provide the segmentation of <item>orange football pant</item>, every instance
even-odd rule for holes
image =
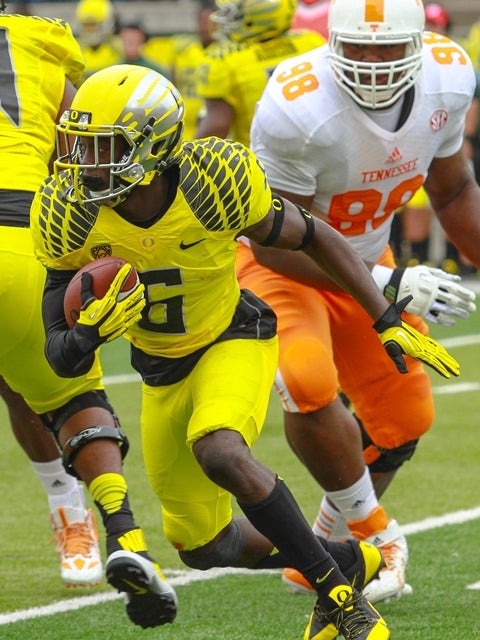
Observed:
[[[418,438],[428,430],[433,423],[434,409],[429,379],[421,363],[406,356],[409,374],[400,374],[372,328],[373,320],[349,294],[330,292],[309,287],[289,279],[258,264],[248,246],[239,241],[237,253],[237,274],[241,287],[249,289],[268,303],[278,315],[279,365],[275,383],[285,411],[305,413],[316,411],[329,404],[335,397],[339,389],[346,393],[371,440],[379,447],[393,449]],[[424,333],[428,333],[427,326],[420,317],[404,313],[404,320]],[[395,267],[392,253],[389,247],[378,262],[387,266]]]

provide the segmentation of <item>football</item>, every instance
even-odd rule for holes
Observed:
[[[64,311],[65,317],[70,328],[74,326],[79,316],[81,308],[81,284],[82,274],[86,272],[90,273],[92,277],[92,287],[93,293],[96,298],[101,298],[105,295],[118,272],[127,261],[120,257],[108,256],[93,261],[80,269],[74,276],[67,287],[64,298]],[[121,290],[123,292],[127,292],[133,289],[138,283],[138,274],[132,266],[131,270]]]

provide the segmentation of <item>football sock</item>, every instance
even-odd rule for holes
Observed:
[[[121,475],[116,473],[105,473],[95,478],[90,484],[88,488],[95,503],[99,510],[108,536],[117,536],[118,534],[138,528],[135,523],[132,511],[130,509],[127,491],[127,486],[125,478]]]
[[[278,550],[287,560],[287,565],[299,570],[317,591],[319,599],[326,610],[332,610],[332,602],[327,595],[335,586],[349,584],[335,561],[320,542],[314,535],[292,494],[281,479],[277,478],[276,484],[270,495],[259,503],[251,505],[239,504],[244,513],[256,529],[271,541]]]
[[[46,491],[50,510],[52,512],[61,507],[66,507],[85,508],[85,504],[83,487],[74,477],[67,473],[60,457],[59,458],[48,462],[30,462],[36,474]]]
[[[326,550],[333,558],[338,565],[341,572],[346,575],[356,561],[356,555],[350,543],[336,542],[319,538],[319,541]],[[254,569],[268,569],[289,567],[290,564],[285,555],[279,552],[275,549],[272,554],[259,562]]]
[[[351,534],[344,517],[330,502],[325,496],[324,496],[320,505],[319,511],[312,528],[313,532],[318,536],[323,538],[336,540],[351,537]]]
[[[330,501],[341,513],[346,521],[358,521],[366,519],[379,505],[368,468],[365,468],[364,472],[360,479],[347,488],[337,491],[328,491],[324,494]]]

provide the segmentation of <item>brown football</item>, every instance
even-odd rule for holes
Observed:
[[[67,287],[64,298],[64,311],[67,322],[70,328],[74,326],[79,316],[81,308],[81,282],[82,274],[86,272],[90,273],[92,277],[92,285],[93,293],[96,298],[103,298],[120,269],[127,261],[120,257],[108,256],[93,261],[80,269],[74,276]],[[127,292],[134,288],[138,282],[138,275],[132,266],[131,271],[122,288],[122,292]]]

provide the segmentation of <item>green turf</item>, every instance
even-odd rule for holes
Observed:
[[[132,626],[126,618],[121,599],[79,610],[0,626],[0,639],[65,640],[128,640],[132,638],[190,640],[235,639],[250,640],[301,638],[313,601],[310,597],[292,596],[276,575],[226,577],[177,587],[180,603],[177,621],[161,629],[143,631]],[[389,513],[404,524],[480,505],[479,480],[480,439],[478,435],[478,417],[480,413],[480,394],[478,390],[444,393],[466,383],[480,383],[480,343],[472,338],[471,344],[450,349],[461,362],[462,374],[458,380],[447,381],[432,372],[436,406],[435,424],[423,439],[413,460],[402,469],[383,501]],[[379,606],[392,628],[392,637],[403,640],[474,640],[480,637],[477,620],[480,601],[480,591],[466,591],[466,585],[480,580],[480,564],[478,560],[478,521],[449,526],[409,536],[410,560],[408,577],[414,588],[414,596]],[[112,591],[105,582],[93,590],[67,590],[60,583],[55,548],[48,544],[51,537],[45,496],[25,456],[12,437],[4,409],[0,407],[3,434],[0,475],[4,492],[0,564],[3,586],[0,592],[0,624],[4,613],[65,601],[73,597]],[[138,428],[140,392],[138,383],[109,386],[109,394],[131,441],[131,450],[125,463],[131,498],[138,520],[142,524],[153,553],[165,568],[183,569],[175,553],[163,539],[159,506],[145,478],[141,458]],[[316,513],[321,492],[287,447],[283,434],[281,411],[274,392],[265,429],[254,450],[255,455],[286,479],[310,521]],[[127,343],[120,340],[104,349],[103,362],[106,375],[130,372]],[[480,335],[480,323],[476,315],[448,330],[432,326],[432,334],[443,340],[456,335]]]

